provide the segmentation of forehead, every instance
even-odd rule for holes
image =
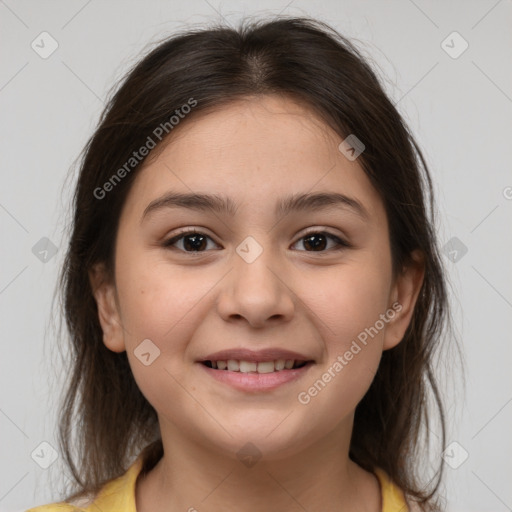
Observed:
[[[285,195],[328,191],[340,193],[357,198],[373,216],[380,217],[384,211],[381,199],[358,162],[349,160],[337,149],[343,138],[322,121],[311,109],[290,99],[279,96],[258,96],[235,101],[216,109],[195,114],[176,127],[154,158],[149,159],[140,171],[133,185],[137,201],[143,209],[156,197],[168,191],[192,193],[214,193],[231,197],[238,203],[258,205],[267,212],[276,203],[276,199]]]

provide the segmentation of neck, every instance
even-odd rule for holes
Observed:
[[[258,512],[262,510],[272,510],[320,512],[350,512],[357,511],[377,512],[381,510],[380,486],[375,476],[365,471],[348,458],[348,450],[352,425],[341,425],[326,436],[303,450],[275,460],[269,460],[265,457],[258,458],[256,449],[253,458],[241,461],[213,448],[201,444],[194,440],[180,436],[170,425],[160,422],[164,455],[155,467],[137,482],[136,495],[137,512],[153,512],[181,510],[190,512],[199,511],[219,512],[227,510],[241,509],[245,512]]]

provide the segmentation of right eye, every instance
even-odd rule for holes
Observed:
[[[196,230],[191,229],[183,231],[179,234],[167,240],[162,245],[167,248],[177,248],[183,252],[188,253],[204,252],[203,250],[207,244],[208,240],[214,241],[209,236]],[[183,247],[175,247],[176,243],[181,243]]]

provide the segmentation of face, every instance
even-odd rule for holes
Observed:
[[[124,205],[117,234],[114,281],[101,281],[101,269],[91,274],[106,346],[116,352],[126,351],[137,385],[158,413],[161,429],[216,450],[235,454],[249,440],[270,458],[298,451],[332,433],[350,430],[354,409],[366,392],[379,365],[382,351],[394,347],[402,338],[411,317],[422,279],[421,267],[410,266],[393,281],[388,222],[383,203],[356,159],[352,162],[337,148],[343,139],[305,107],[283,97],[269,96],[240,100],[178,126],[165,148],[139,171]],[[217,199],[212,208],[206,200],[177,199],[178,194],[210,195]]]

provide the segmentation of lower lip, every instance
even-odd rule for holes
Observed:
[[[306,374],[314,363],[310,361],[301,368],[277,371],[270,373],[245,373],[226,370],[220,370],[211,368],[201,363],[197,363],[210,376],[219,381],[227,384],[239,390],[249,392],[269,391],[275,389],[284,384],[297,380]]]

